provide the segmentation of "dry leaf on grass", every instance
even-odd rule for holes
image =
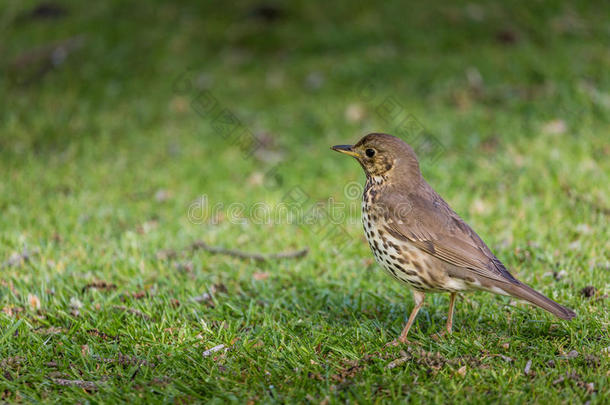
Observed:
[[[6,314],[8,316],[15,316],[20,313],[24,311],[24,308],[22,307],[14,306],[10,305],[12,306],[6,306],[2,308],[2,312]]]
[[[204,357],[210,356],[212,354],[222,350],[225,349],[225,345],[224,344],[220,344],[220,345],[215,346],[203,352],[202,355]]]
[[[90,289],[102,290],[107,291],[113,290],[117,288],[116,284],[107,282],[105,281],[100,280],[89,283],[83,287],[81,291],[84,292]]]
[[[259,281],[268,279],[270,275],[268,272],[256,272],[252,275],[254,279]]]
[[[467,366],[465,365],[464,365],[457,370],[457,374],[463,377],[466,375]]]
[[[578,357],[579,354],[578,351],[574,350],[571,350],[571,351],[564,355],[560,356],[561,358],[566,359],[572,359]]]
[[[75,386],[90,391],[99,389],[97,383],[92,381],[78,380],[72,380],[57,378],[52,378],[52,381],[56,384],[63,386]]]
[[[34,332],[38,334],[46,335],[63,334],[67,333],[67,329],[59,327],[53,326],[51,326],[47,328],[40,328],[34,329]]]
[[[409,357],[401,357],[388,363],[386,367],[388,369],[392,369],[404,363],[409,360]]]
[[[31,309],[35,311],[40,309],[41,305],[40,300],[37,296],[32,294],[28,294],[28,302],[30,306]]]
[[[97,329],[90,329],[86,332],[90,335],[99,338],[104,341],[109,340],[118,340],[118,336],[112,336],[103,332],[102,332]]]
[[[20,365],[25,360],[23,357],[19,356],[13,356],[0,360],[0,368],[2,369],[13,368]]]

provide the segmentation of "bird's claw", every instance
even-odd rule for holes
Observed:
[[[433,340],[437,341],[441,339],[448,338],[451,333],[453,333],[449,330],[443,330],[443,331],[436,333],[431,336]]]
[[[394,341],[389,342],[384,346],[387,347],[397,347],[403,345],[408,345],[406,346],[415,345],[420,345],[420,343],[411,341],[407,339],[404,339],[401,338],[397,339],[392,340]]]

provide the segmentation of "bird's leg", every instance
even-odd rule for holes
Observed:
[[[457,293],[453,292],[451,293],[450,294],[450,299],[448,317],[446,325],[446,330],[444,330],[439,333],[434,334],[432,337],[435,341],[436,340],[452,333],[452,322],[453,314],[454,310],[455,300]]]
[[[413,293],[415,305],[403,330],[400,336],[399,340],[403,343],[407,342],[407,336],[411,326],[415,319],[417,314],[424,303],[425,293],[413,290]]]
[[[446,325],[446,330],[448,334],[452,333],[452,322],[455,303],[455,301],[457,293],[455,292],[451,292],[450,295],[449,309],[448,313],[448,317]]]

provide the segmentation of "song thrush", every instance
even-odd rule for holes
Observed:
[[[474,231],[462,220],[422,177],[416,155],[410,146],[398,138],[387,134],[373,133],[365,136],[355,145],[335,145],[332,149],[356,158],[366,173],[366,185],[363,194],[362,217],[366,237],[377,262],[394,278],[410,287],[413,292],[415,304],[399,340],[405,342],[410,328],[423,303],[426,292],[450,292],[450,300],[446,331],[451,334],[453,313],[457,291],[482,290],[526,300],[564,319],[570,320],[576,313],[546,297],[515,278]]]

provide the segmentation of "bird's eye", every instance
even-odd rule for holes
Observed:
[[[372,158],[375,154],[375,150],[373,149],[366,149],[365,153],[367,157]]]

